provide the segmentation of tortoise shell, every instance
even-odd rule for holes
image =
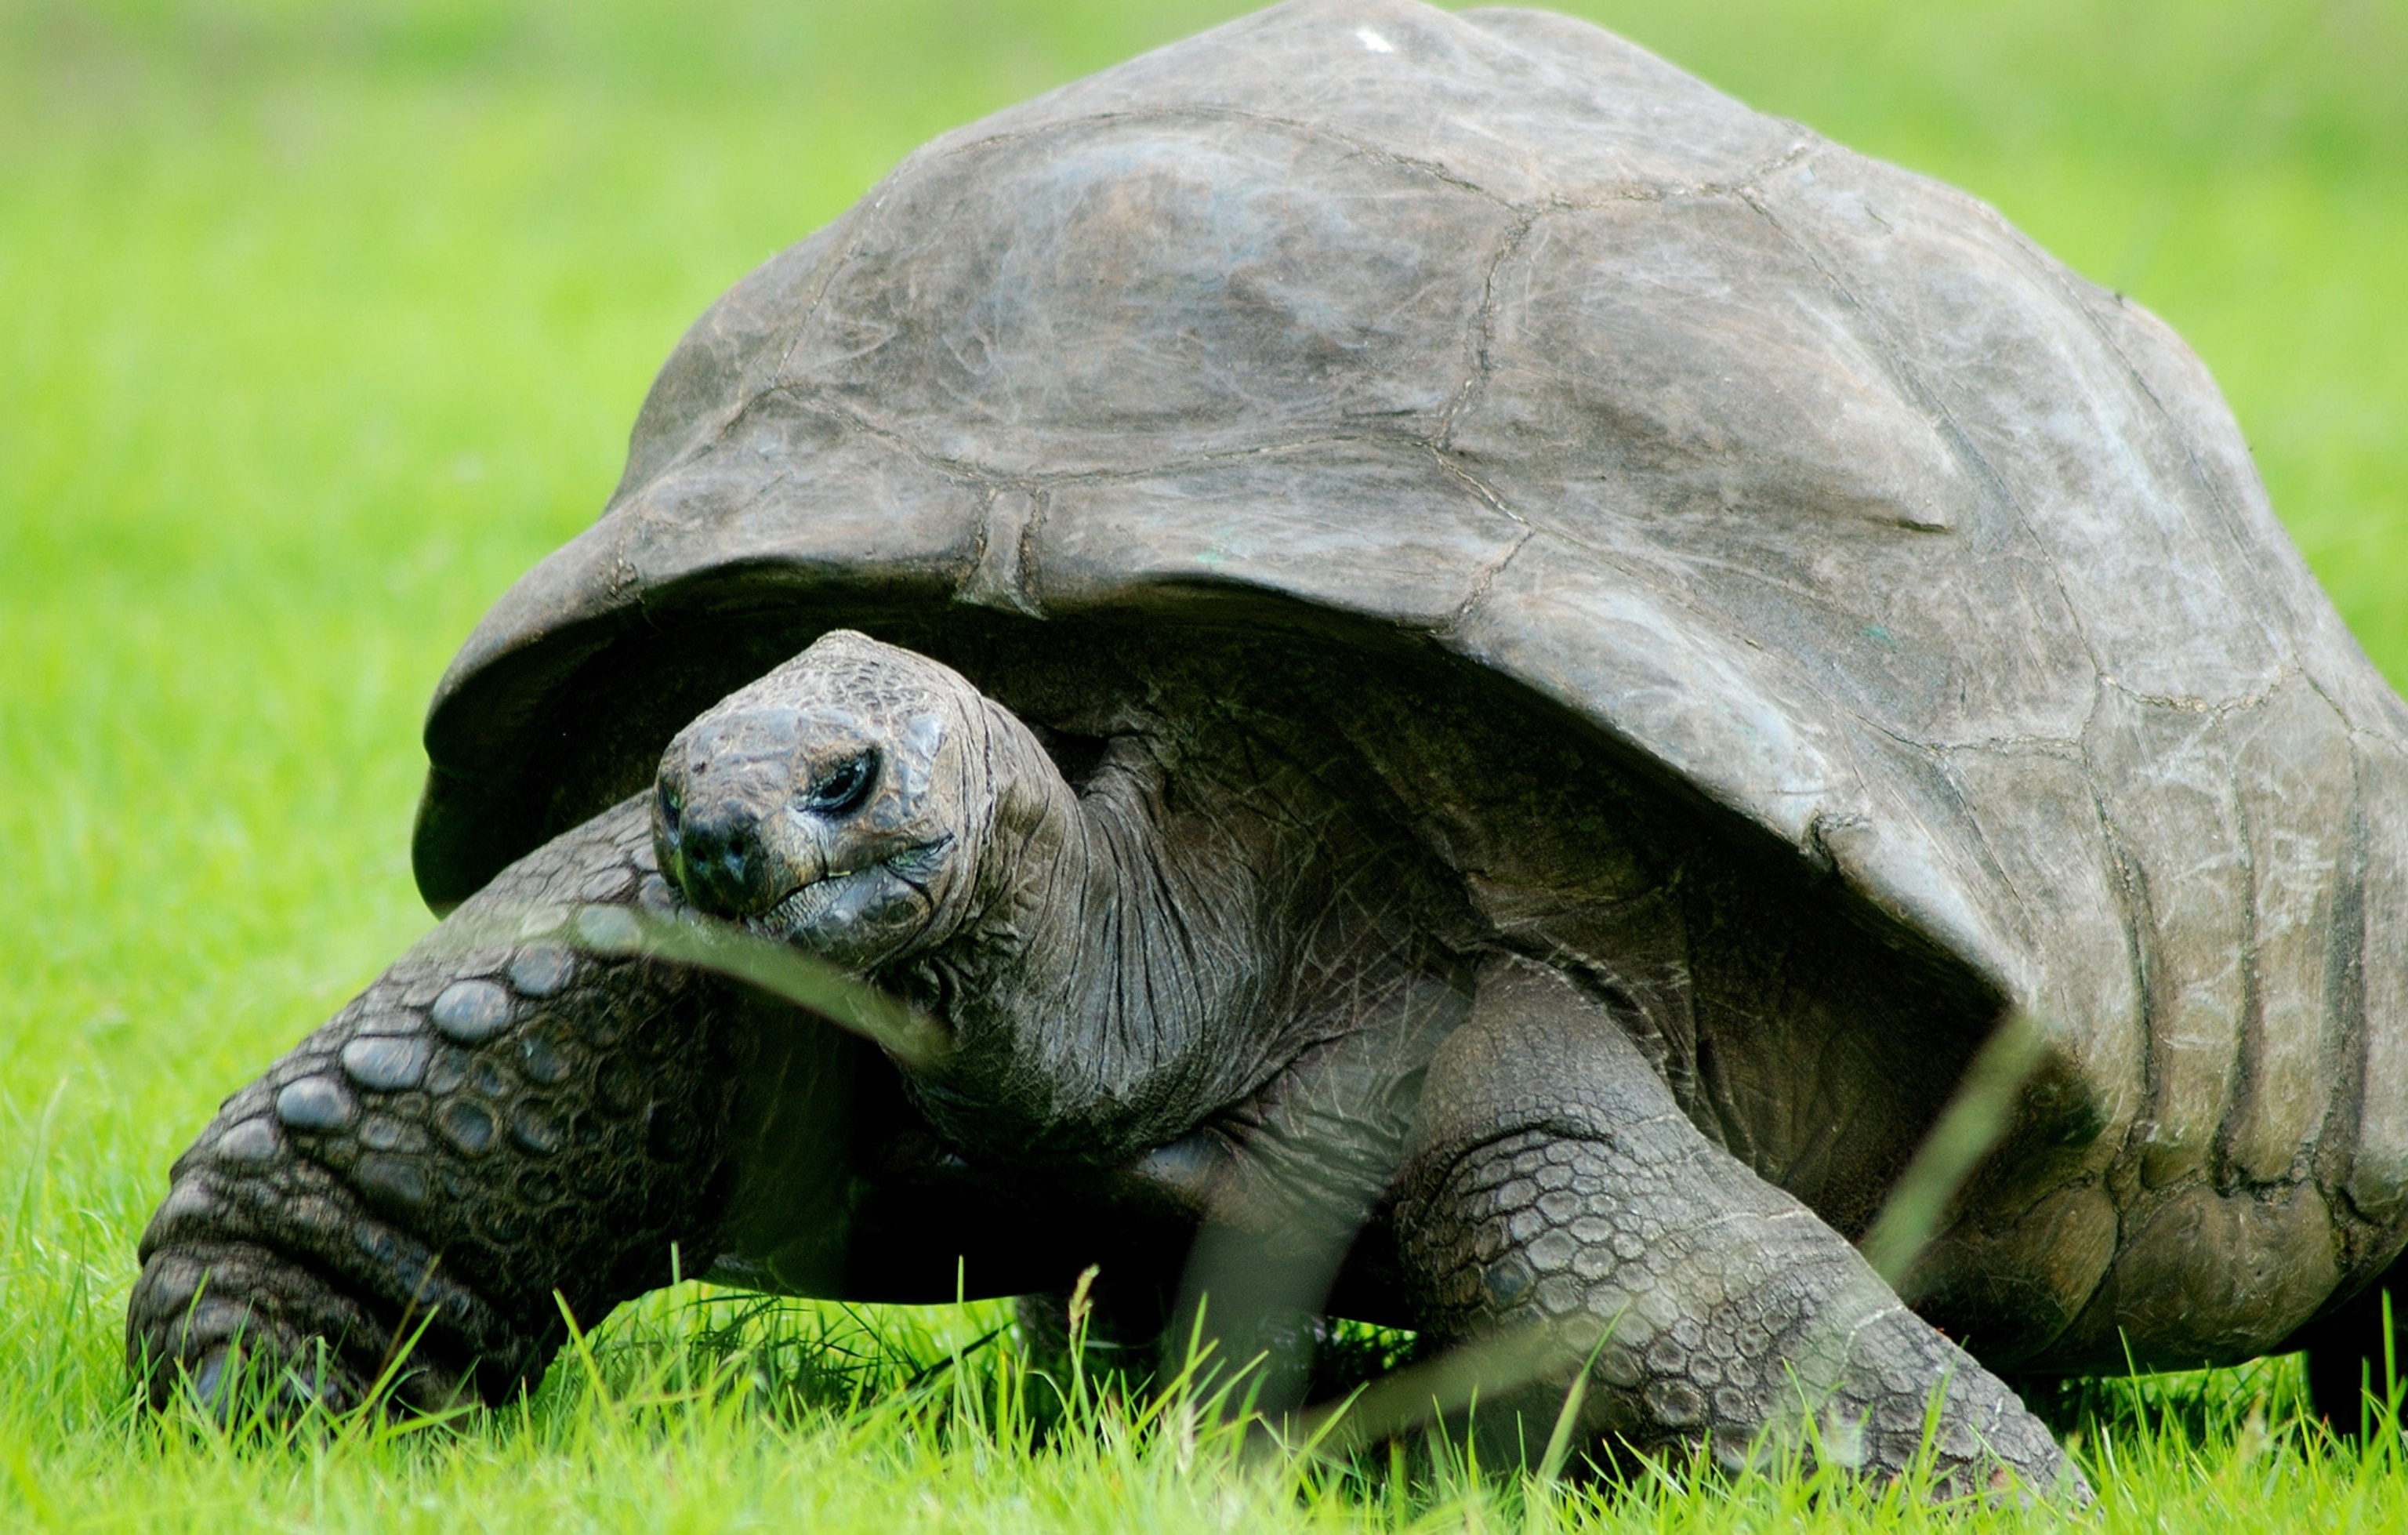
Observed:
[[[1984,1225],[2045,1231],[2069,1298],[2100,1290],[2123,1203],[2211,1248],[2262,1227],[2333,1246],[2298,1278],[2301,1295],[2378,1257],[2408,1193],[2408,714],[2348,635],[2275,521],[2241,436],[2200,364],[2160,322],[2061,266],[1978,201],[1749,109],[1606,32],[1536,11],[1441,12],[1400,0],[1298,0],[1109,70],[947,135],[914,153],[843,217],[742,280],[685,336],[643,405],[624,476],[598,523],[518,581],[471,635],[433,699],[415,868],[438,910],[637,782],[683,718],[825,628],[907,614],[1073,634],[1098,619],[1372,634],[1461,661],[1760,833],[2045,1030],[2049,1101],[2027,1097],[2027,1170],[1984,1196],[1950,1261],[1980,1270]],[[2089,1327],[2112,1347],[2114,1305]]]

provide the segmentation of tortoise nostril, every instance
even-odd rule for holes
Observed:
[[[768,881],[767,857],[756,812],[743,804],[731,802],[708,807],[680,805],[672,809],[665,797],[668,836],[678,852],[676,877],[688,899],[708,911],[728,916],[745,915],[765,903]]]

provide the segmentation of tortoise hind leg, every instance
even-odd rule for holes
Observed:
[[[2040,1491],[2082,1484],[2047,1433],[2000,1382],[1906,1309],[1847,1242],[1796,1198],[1764,1182],[1698,1131],[1612,1019],[1550,969],[1518,959],[1499,959],[1484,971],[1470,1020],[1442,1046],[1430,1070],[1397,1211],[1400,1251],[1427,1329],[1456,1340],[1531,1327],[1555,1329],[1535,1381],[1484,1394],[1473,1429],[1504,1449],[1546,1442],[1572,1376],[1593,1357],[1580,1429],[1610,1454],[1615,1440],[1643,1451],[1703,1439],[1727,1461],[1802,1434],[1811,1411],[1822,1451],[1881,1476],[1902,1471],[1921,1450],[1933,1393],[1942,1393],[1931,1452],[1950,1486],[1983,1486],[2001,1469]]]
[[[1098,1264],[1082,1295],[1079,1286],[1025,1294],[1016,1298],[1016,1318],[1025,1348],[1039,1367],[1068,1378],[1075,1303],[1082,1313],[1076,1320],[1086,1346],[1079,1366],[1090,1379],[1112,1381],[1130,1389],[1144,1390],[1156,1379],[1170,1331],[1177,1274],[1129,1270],[1128,1266]]]
[[[680,966],[577,953],[555,929],[566,903],[645,904],[674,911],[676,898],[652,869],[648,796],[635,796],[513,864],[337,1014],[226,1102],[172,1172],[172,1189],[147,1229],[126,1323],[129,1362],[162,1405],[182,1373],[217,1403],[232,1349],[284,1369],[287,1397],[351,1406],[409,1336],[424,1328],[394,1387],[399,1401],[434,1408],[466,1391],[494,1400],[540,1371],[565,1330],[554,1292],[587,1324],[623,1298],[670,1281],[673,1248],[697,1271],[714,1252],[730,1092],[740,1075],[730,984]]]
[[[2283,1351],[2302,1351],[2309,1408],[2338,1435],[2354,1437],[2382,1412],[2385,1394],[2397,1384],[2386,1380],[2387,1367],[2408,1379],[2408,1256],[2398,1260],[2361,1294],[2301,1328],[2283,1344]],[[2385,1332],[2386,1291],[2389,1297],[2391,1331],[2387,1341]]]

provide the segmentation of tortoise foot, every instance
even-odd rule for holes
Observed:
[[[514,864],[343,1010],[228,1101],[172,1171],[172,1189],[147,1229],[127,1317],[128,1362],[161,1407],[182,1386],[220,1411],[231,1408],[237,1377],[271,1382],[280,1408],[352,1409],[380,1386],[391,1405],[432,1411],[471,1394],[494,1401],[539,1373],[565,1331],[562,1305],[590,1324],[619,1300],[668,1281],[681,1245],[693,1270],[704,1268],[720,1203],[720,1145],[738,1066],[729,1058],[729,987],[711,976],[655,961],[583,954],[557,929],[572,905],[675,901],[651,868],[650,811],[638,796]]]
[[[1432,1069],[1400,1220],[1407,1261],[1421,1282],[1434,1329],[1455,1339],[1533,1339],[1513,1373],[1490,1383],[1471,1429],[1499,1451],[1547,1443],[1575,1379],[1587,1372],[1576,1426],[1598,1460],[1703,1442],[1727,1467],[1790,1451],[1888,1479],[1928,1461],[1942,1491],[2089,1495],[2080,1473],[2006,1385],[1907,1309],[1848,1242],[1794,1198],[1766,1183],[1698,1131],[1613,1020],[1550,970],[1511,959],[1485,971],[1471,1021],[1442,1048]]]

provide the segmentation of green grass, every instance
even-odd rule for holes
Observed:
[[[1240,1454],[1226,1435],[1093,1412],[1040,1444],[999,1403],[1041,1399],[999,1343],[949,1364],[993,1313],[781,1311],[730,1333],[678,1295],[631,1308],[602,1329],[595,1382],[571,1358],[527,1410],[393,1441],[355,1431],[250,1452],[128,1414],[117,1331],[136,1240],[174,1155],[211,1108],[426,926],[405,866],[421,708],[452,649],[510,578],[588,520],[610,484],[640,391],[683,323],[745,269],[830,217],[925,136],[1238,9],[1182,0],[463,4],[462,0],[0,0],[0,1527],[134,1528],[1350,1528],[1922,1527],[1920,1505],[1787,1477],[1722,1487],[1679,1472],[1598,1500],[1445,1476],[1350,1480]],[[2077,267],[2156,307],[2192,340],[2224,382],[2285,516],[2378,665],[2408,679],[2408,10],[2394,0],[2309,6],[2239,0],[2029,0],[1907,7],[1862,0],[1637,0],[1585,8],[1753,102],[1980,192]],[[2408,1525],[2399,1445],[2338,1455],[2296,1429],[2292,1374],[2275,1367],[2091,1391],[2080,1441],[2112,1528]],[[1957,1524],[2044,1523],[2008,1510]],[[854,1343],[871,1376],[841,1378]]]

